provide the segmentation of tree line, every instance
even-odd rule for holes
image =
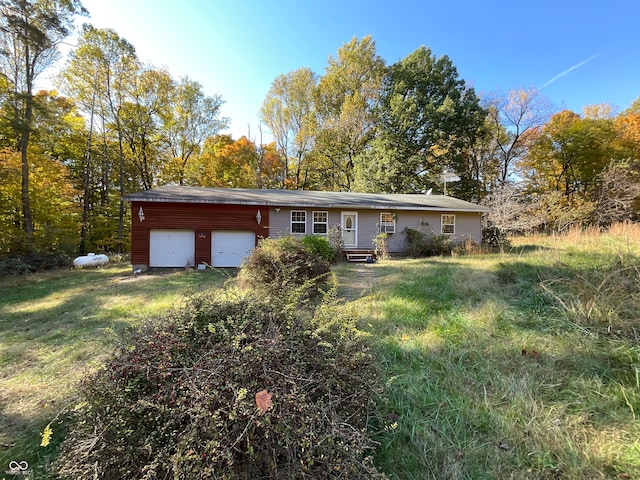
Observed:
[[[322,76],[305,67],[275,77],[258,113],[262,126],[274,141],[244,137],[237,139],[221,133],[230,121],[221,116],[222,97],[205,94],[201,85],[188,77],[176,79],[167,71],[140,61],[133,46],[113,30],[82,26],[77,44],[56,76],[57,91],[34,91],[39,75],[59,59],[59,44],[72,33],[74,17],[87,14],[78,0],[0,0],[0,207],[0,256],[43,251],[127,251],[129,215],[121,198],[129,193],[169,183],[198,186],[355,191],[394,193],[445,193],[491,206],[490,225],[503,231],[538,229],[560,231],[574,225],[606,225],[619,220],[636,220],[639,208],[640,100],[620,114],[607,105],[585,107],[583,114],[555,108],[543,94],[534,88],[479,94],[461,78],[449,56],[437,57],[424,45],[390,66],[381,58],[371,37],[350,40],[329,57]]]

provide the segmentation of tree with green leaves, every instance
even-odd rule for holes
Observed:
[[[569,199],[575,195],[589,196],[593,191],[597,177],[609,163],[614,154],[613,141],[615,134],[612,119],[582,118],[572,111],[566,110],[553,116],[550,121],[532,135],[528,153],[518,164],[520,175],[527,181],[529,191],[542,193],[549,191],[559,192]]]
[[[486,115],[473,88],[468,87],[458,75],[456,68],[447,56],[436,58],[428,48],[421,47],[391,67],[385,79],[381,101],[378,110],[379,132],[369,151],[359,159],[358,186],[361,190],[405,193],[440,187],[441,183],[438,179],[447,170],[461,176],[465,173],[461,166],[464,153],[475,141]]]
[[[273,82],[260,110],[260,119],[270,130],[283,159],[281,187],[297,189],[305,187],[303,171],[309,167],[305,161],[314,144],[316,123],[316,117],[313,94],[317,84],[317,75],[308,68],[302,68],[283,75],[278,76]]]
[[[375,42],[369,35],[360,40],[354,38],[339,49],[336,57],[330,57],[324,75],[320,80],[316,90],[315,101],[318,123],[318,129],[315,136],[314,154],[328,162],[324,171],[329,173],[324,188],[331,190],[351,190],[354,179],[354,170],[356,158],[365,152],[375,133],[377,120],[374,112],[380,101],[382,90],[382,83],[386,73],[385,61],[377,54]]]
[[[11,107],[9,123],[13,129],[16,149],[21,154],[21,196],[22,214],[21,219],[24,235],[23,251],[33,251],[34,227],[31,204],[29,150],[30,136],[33,128],[34,86],[39,75],[58,59],[58,45],[72,32],[74,16],[87,13],[79,0],[0,0],[0,73],[6,80],[3,97]]]
[[[502,125],[495,125],[488,114],[483,125],[480,129],[475,143],[471,144],[463,154],[460,166],[462,172],[461,179],[465,179],[465,199],[472,201],[479,202],[508,184],[500,182],[501,167],[499,141],[503,141],[509,134]]]
[[[136,189],[148,190],[154,187],[156,177],[162,169],[163,165],[162,149],[165,143],[166,137],[163,130],[163,119],[169,115],[171,96],[174,88],[173,80],[167,71],[150,68],[146,68],[131,79],[127,101],[123,104],[121,119],[122,135],[125,141],[127,158],[131,163],[135,173],[133,177],[138,185]]]
[[[202,90],[202,86],[197,82],[185,77],[175,84],[169,100],[168,110],[163,123],[164,139],[167,152],[170,156],[168,160],[170,175],[165,175],[164,181],[176,181],[182,186],[185,182],[185,177],[188,163],[200,150],[206,138],[214,136],[221,130],[228,126],[229,119],[220,116],[220,110],[224,102],[220,95],[206,96]]]
[[[78,48],[71,52],[67,65],[61,75],[63,88],[85,108],[90,104],[92,119],[97,109],[101,120],[102,148],[105,159],[109,158],[112,144],[108,130],[112,130],[115,134],[116,155],[118,159],[116,187],[119,193],[118,206],[117,244],[115,248],[119,252],[123,252],[125,213],[125,205],[122,199],[125,194],[126,176],[125,141],[123,119],[125,105],[131,100],[132,82],[139,75],[141,68],[133,46],[111,29],[97,29],[90,25],[84,25]],[[107,186],[112,184],[113,178],[108,178]],[[103,170],[110,174],[111,170]]]

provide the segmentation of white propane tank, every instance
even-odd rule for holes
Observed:
[[[76,267],[94,267],[107,265],[109,263],[109,259],[107,255],[101,254],[90,253],[85,256],[80,256],[74,259],[73,264]]]

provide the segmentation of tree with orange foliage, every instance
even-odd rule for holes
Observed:
[[[239,188],[281,188],[281,167],[280,156],[277,151],[275,143],[258,147],[244,136],[235,141],[228,135],[216,135],[205,140],[201,153],[185,170],[185,185],[212,187]]]
[[[74,188],[70,179],[70,173],[63,163],[42,152],[36,145],[29,147],[28,153],[31,189],[30,194],[30,204],[32,209],[33,231],[33,249],[40,252],[73,251],[77,245],[80,226],[80,208],[75,198],[81,193]],[[23,235],[21,224],[21,152],[11,149],[0,150],[0,210],[0,256],[10,255],[21,250]]]
[[[532,136],[527,155],[518,164],[519,172],[529,186],[530,191],[544,192],[553,191],[560,192],[568,198],[574,195],[589,195],[593,190],[597,177],[608,164],[614,154],[612,142],[615,135],[612,119],[582,118],[572,111],[566,110],[553,116],[550,121],[541,128],[536,129]]]

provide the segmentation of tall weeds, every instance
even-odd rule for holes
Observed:
[[[511,253],[404,261],[394,285],[385,285],[359,305],[369,321],[388,380],[381,416],[385,421],[377,439],[381,445],[375,459],[391,478],[492,478],[529,479],[640,478],[640,427],[636,421],[640,412],[640,292],[640,243],[635,243],[640,227],[620,224],[605,232],[594,229],[572,230],[564,235],[514,239]]]
[[[636,257],[620,254],[605,264],[585,269],[558,267],[551,273],[545,274],[553,278],[541,279],[540,286],[546,292],[557,302],[569,319],[579,325],[606,327],[607,330],[633,328],[640,315],[640,262]]]

